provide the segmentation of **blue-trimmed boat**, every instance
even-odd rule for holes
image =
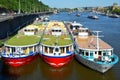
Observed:
[[[119,61],[119,60],[118,56],[113,53],[113,48],[108,44],[99,38],[100,37],[99,34],[100,31],[95,31],[95,34],[92,33],[88,28],[84,28],[81,24],[77,23],[70,23],[69,29],[71,33],[73,36],[73,40],[75,40],[74,45],[75,43],[74,49],[75,47],[75,57],[78,61],[82,63],[88,67],[92,69],[100,72],[103,73],[107,71],[111,68],[113,68],[111,67]],[[77,29],[76,27],[77,25]]]
[[[50,65],[54,67],[61,67],[69,63],[72,59],[74,55],[73,43],[64,23],[60,21],[52,21],[48,22],[48,23],[45,30],[44,31],[43,35],[40,41],[40,54],[43,60]]]
[[[15,67],[23,66],[24,65],[29,63],[38,57],[38,55],[37,55],[39,51],[39,40],[41,36],[40,34],[41,34],[44,28],[44,25],[41,23],[39,23],[35,21],[35,23],[27,26],[17,32],[19,33],[15,35],[10,38],[5,42],[3,47],[2,48],[2,52],[1,56],[5,64]]]

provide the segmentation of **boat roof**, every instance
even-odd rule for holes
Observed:
[[[49,34],[44,34],[42,40],[41,39],[41,44],[51,46],[55,46],[57,43],[57,46],[61,46],[68,45],[72,44],[72,41],[70,35],[69,36],[68,31],[67,34],[64,34],[57,36],[51,34],[47,35]],[[63,22],[53,21],[51,22],[49,22],[46,28],[46,31],[44,32],[48,31],[48,32],[54,28],[57,29],[58,28],[62,30],[62,32],[66,32],[67,31],[66,28]]]
[[[82,38],[78,36],[74,38],[76,38],[76,42],[79,47],[83,49],[97,49],[97,37],[96,39],[95,35],[92,35],[88,36],[88,38]],[[112,47],[108,44],[99,38],[99,48],[100,50],[105,49],[112,49]]]
[[[12,37],[4,43],[7,45],[16,46],[25,46],[35,44],[39,42],[40,36],[41,35],[34,35],[30,36],[24,35],[18,35],[18,34]]]
[[[73,26],[84,26],[82,24],[78,23],[75,21],[74,22],[70,24]]]
[[[55,46],[57,43],[57,46],[61,46],[68,45],[72,44],[72,41],[69,35],[61,36],[58,37],[53,35],[44,35],[43,40],[42,38],[41,44],[47,45],[50,46]]]
[[[14,46],[26,46],[35,44],[39,43],[39,39],[40,41],[41,34],[29,35],[19,34],[19,33],[9,38],[5,43],[5,45]],[[30,25],[29,25],[25,27],[22,29],[20,30],[29,29],[35,29],[33,28],[37,29],[36,28],[39,30],[43,31],[45,29],[45,25],[41,24],[32,24]]]

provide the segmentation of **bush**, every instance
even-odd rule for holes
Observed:
[[[0,41],[0,47],[4,44],[2,43],[4,42]]]

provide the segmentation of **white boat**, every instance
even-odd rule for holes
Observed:
[[[76,16],[79,17],[80,15],[81,14],[77,13]]]
[[[40,54],[43,60],[51,66],[54,67],[59,68],[57,67],[61,67],[69,63],[73,58],[74,54],[73,43],[64,23],[60,21],[51,21],[47,23],[46,29],[45,29],[42,37],[40,41]]]
[[[116,14],[110,14],[109,17],[114,18],[119,18],[120,16]]]
[[[119,60],[118,56],[113,53],[113,48],[108,44],[99,38],[100,37],[99,34],[100,31],[96,31],[97,35],[96,37],[94,33],[94,36],[92,32],[91,34],[91,32],[88,28],[84,28],[81,26],[80,25],[82,24],[76,23],[71,23],[69,27],[69,29],[71,33],[73,36],[73,40],[75,40],[74,45],[75,43],[74,49],[75,47],[75,58],[80,62],[88,67],[92,69],[100,72],[103,73],[107,71],[111,68],[113,68],[111,67],[119,61]],[[76,27],[77,25],[77,29]]]
[[[23,28],[18,31],[18,34],[17,34],[13,36],[7,40],[6,41],[4,44],[3,48],[2,46],[2,51],[1,55],[2,59],[5,64],[10,66],[17,67],[24,66],[24,65],[29,63],[36,59],[38,57],[39,49],[39,40],[43,31],[45,27],[45,25],[40,23],[36,21],[32,24],[28,25],[27,26]]]
[[[88,18],[93,19],[98,19],[98,16],[94,15],[89,15]]]

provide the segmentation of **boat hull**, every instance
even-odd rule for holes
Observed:
[[[2,55],[2,59],[3,59],[5,64],[10,66],[17,67],[22,66],[29,63],[35,59],[36,59],[38,55],[36,54],[34,54],[29,56],[16,58],[12,57],[3,57]]]
[[[104,73],[110,69],[111,67],[112,69],[113,64],[107,65],[109,64],[98,64],[92,61],[85,59],[81,56],[79,54],[75,54],[75,58],[80,62],[86,66],[90,68],[99,72]]]
[[[72,59],[74,55],[75,54],[73,54],[66,56],[47,56],[43,54],[41,54],[42,59],[51,66],[54,67],[59,68],[57,67],[61,67],[69,63]]]

